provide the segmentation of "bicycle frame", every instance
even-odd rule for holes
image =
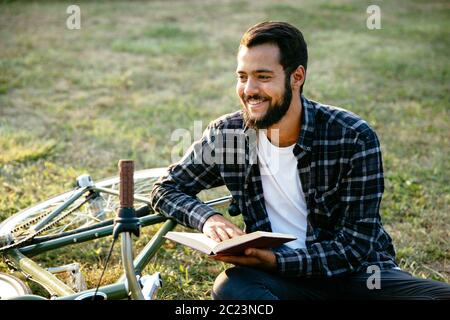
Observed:
[[[60,280],[54,275],[34,262],[30,257],[49,251],[69,245],[78,244],[112,235],[114,226],[111,222],[111,225],[98,227],[93,229],[29,245],[19,248],[11,249],[4,252],[4,256],[7,263],[12,267],[24,273],[43,286],[55,300],[77,300],[84,296],[95,293],[95,289],[84,290],[80,292],[76,292]],[[135,258],[133,262],[135,273],[140,275],[142,271],[147,265],[163,243],[165,234],[175,228],[177,224],[174,220],[157,213],[154,213],[149,215],[138,218],[141,227],[145,227],[158,223],[164,223],[147,244]],[[108,299],[126,299],[129,295],[129,291],[123,274],[122,277],[114,284],[103,286],[98,289],[98,292],[105,294]],[[111,189],[96,187],[94,186],[89,188],[85,188],[83,192],[79,192],[52,212],[60,213],[84,194],[89,191],[108,193],[118,196],[118,192]],[[231,200],[231,196],[224,197],[205,202],[207,204],[213,207],[227,205]],[[21,296],[16,299],[39,299],[43,297],[32,295]],[[135,197],[135,200],[149,204],[149,199],[142,197]],[[57,217],[55,213],[52,218]]]

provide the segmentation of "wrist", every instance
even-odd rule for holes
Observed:
[[[197,229],[201,232],[204,233],[203,229],[204,229],[206,222],[213,217],[217,215],[223,216],[219,212],[213,211],[212,211],[205,214],[200,223]]]
[[[281,257],[281,253],[277,252],[272,252],[274,253],[275,261],[274,272],[279,273],[277,274],[282,274],[283,270],[283,265]]]

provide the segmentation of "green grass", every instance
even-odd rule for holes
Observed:
[[[250,26],[262,20],[285,20],[301,28],[308,43],[310,55],[305,93],[309,98],[348,109],[368,120],[378,133],[383,148],[386,189],[381,211],[385,225],[393,238],[401,267],[417,276],[450,282],[449,251],[450,228],[449,143],[449,65],[448,60],[450,24],[448,19],[450,8],[446,1],[398,1],[392,2],[347,0],[333,1],[267,1],[197,1],[113,2],[79,2],[82,13],[82,30],[67,30],[65,25],[67,3],[7,1],[0,6],[0,165],[0,220],[21,209],[71,187],[78,175],[88,171],[96,179],[115,174],[118,158],[133,158],[138,169],[169,165],[172,151],[180,142],[169,139],[178,127],[192,131],[196,120],[203,120],[203,127],[216,117],[240,108],[234,90],[235,53],[242,33]],[[209,299],[211,286],[215,277],[227,265],[210,260],[195,252],[166,243],[154,259],[149,272],[157,270],[163,272],[165,287],[157,294],[160,299]],[[109,245],[108,241],[100,241],[85,248],[71,247],[41,257],[42,263],[54,265],[83,259],[82,267],[89,285],[94,286],[100,275]],[[378,3],[382,13],[382,30],[367,30],[366,25],[366,7]],[[117,251],[104,281],[113,281],[120,276]],[[138,242],[141,247],[155,229],[150,228]]]

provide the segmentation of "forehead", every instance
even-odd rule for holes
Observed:
[[[278,46],[274,44],[267,43],[265,44],[257,45],[252,47],[240,46],[237,57],[237,71],[250,72],[257,70],[263,69],[267,69],[275,71],[279,70],[283,70],[282,66],[280,63],[280,52]]]

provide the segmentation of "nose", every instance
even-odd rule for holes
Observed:
[[[259,91],[258,83],[250,77],[249,77],[245,83],[244,92],[245,95],[248,96],[256,95]]]

